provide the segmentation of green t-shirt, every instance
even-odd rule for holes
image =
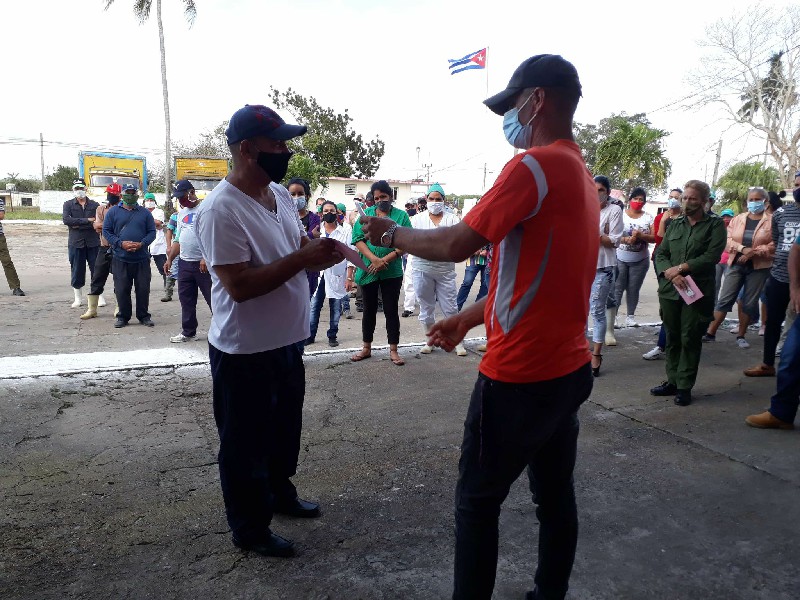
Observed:
[[[371,274],[361,269],[356,269],[355,282],[359,285],[366,285],[381,280],[403,277],[402,260],[399,258],[391,261],[386,269],[375,274]],[[382,258],[393,252],[394,248],[375,246],[366,239],[362,231],[361,222],[357,220],[353,225],[352,240],[353,245],[363,241],[375,256]],[[398,227],[412,227],[410,219],[405,211],[393,207],[388,217],[397,223]],[[365,215],[370,216],[377,216],[375,207],[365,208]],[[361,252],[361,257],[366,265],[370,266],[370,260]]]

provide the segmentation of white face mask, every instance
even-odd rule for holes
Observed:
[[[86,197],[86,192],[87,191],[78,189],[78,190],[75,191],[76,198],[82,199]]]
[[[434,215],[438,215],[442,213],[444,209],[444,202],[429,202],[427,206],[430,213]]]

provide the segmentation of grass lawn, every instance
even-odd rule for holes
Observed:
[[[52,213],[40,212],[39,207],[13,207],[13,209],[7,209],[5,213],[5,220],[50,220],[61,221],[63,216],[59,213]]]

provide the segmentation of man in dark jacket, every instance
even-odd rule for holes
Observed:
[[[64,203],[62,213],[62,221],[69,229],[68,246],[69,260],[71,268],[71,283],[74,293],[74,301],[71,306],[75,309],[81,305],[82,297],[81,291],[85,284],[86,265],[89,265],[90,274],[93,274],[100,243],[100,236],[94,229],[93,225],[99,204],[86,196],[86,183],[81,179],[75,179],[72,188],[75,196]]]
[[[114,327],[119,328],[126,326],[132,315],[131,291],[135,282],[136,294],[136,316],[141,324],[152,327],[154,324],[148,311],[151,274],[148,246],[154,241],[156,232],[154,220],[150,212],[139,204],[137,191],[131,184],[123,190],[122,201],[117,208],[108,212],[105,216],[102,233],[112,249],[113,254],[111,271],[113,275],[115,292],[119,311],[117,315]]]

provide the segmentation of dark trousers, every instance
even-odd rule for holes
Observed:
[[[112,258],[112,270],[115,294],[119,311],[117,316],[128,322],[132,315],[131,291],[135,284],[136,308],[136,317],[140,321],[150,316],[149,310],[149,300],[151,273],[149,260],[132,263]]]
[[[782,350],[780,364],[777,374],[777,386],[776,393],[772,396],[770,411],[776,418],[789,423],[794,422],[800,402],[800,318],[796,318],[787,337]]]
[[[511,384],[494,381],[480,374],[473,391],[465,423],[455,500],[456,544],[455,558],[454,599],[490,600],[494,586],[498,553],[498,522],[501,506],[514,482],[526,467],[539,525],[538,566],[535,577],[537,599],[563,599],[567,591],[577,543],[578,522],[573,480],[579,424],[577,410],[589,396],[593,385],[590,363],[567,375],[548,381],[526,384]]]
[[[20,281],[14,265],[9,253],[6,239],[4,234],[0,233],[0,262],[2,264],[9,287],[13,290],[19,288],[20,288]]]
[[[319,272],[306,270],[307,277],[309,285],[309,297],[311,298],[314,294],[317,288],[320,277]]]
[[[85,284],[86,265],[89,264],[90,278],[93,273],[98,252],[100,248],[99,246],[79,248],[68,246],[68,254],[71,270],[71,286],[76,289],[84,288]]]
[[[475,300],[477,302],[487,295],[488,289],[488,277],[486,271],[486,265],[466,266],[464,279],[460,287],[457,298],[457,305],[459,312],[467,300],[476,276],[480,274],[481,278],[480,287]]]
[[[96,258],[91,278],[90,295],[99,295],[103,293],[108,277],[111,271],[112,259],[112,255],[106,247],[101,247]]]
[[[166,283],[166,275],[164,268],[167,258],[167,254],[161,254],[157,255],[151,255],[151,256],[159,274],[162,276],[163,284],[165,287]]]
[[[713,306],[714,298],[709,296],[701,299],[689,306],[682,300],[673,300],[660,297],[659,300],[662,323],[666,332],[666,368],[667,380],[681,390],[691,390],[695,384],[701,356],[702,338],[713,318]]]
[[[403,278],[398,277],[387,279],[379,280],[362,286],[364,309],[362,320],[362,337],[364,342],[372,343],[374,336],[378,306],[378,296],[380,291],[383,303],[383,310],[386,321],[387,339],[389,344],[398,344],[400,336],[400,322],[398,305]]]
[[[199,289],[207,303],[211,308],[211,277],[209,272],[200,273],[199,261],[193,261],[181,260],[177,281],[179,298],[182,314],[182,332],[184,336],[195,337],[198,324],[196,312],[198,293]]]
[[[305,383],[305,373],[301,351],[296,344],[260,353],[235,355],[222,352],[209,343],[209,354],[213,385],[213,401],[214,415],[220,439],[219,460],[220,478],[228,523],[236,537],[242,540],[258,539],[268,531],[272,519],[274,502],[296,498],[297,492],[289,478],[295,475],[299,453]]]
[[[790,299],[790,287],[788,283],[781,282],[770,276],[765,287],[766,298],[767,318],[765,326],[763,356],[764,365],[774,366],[776,349],[781,336],[782,326]]]

